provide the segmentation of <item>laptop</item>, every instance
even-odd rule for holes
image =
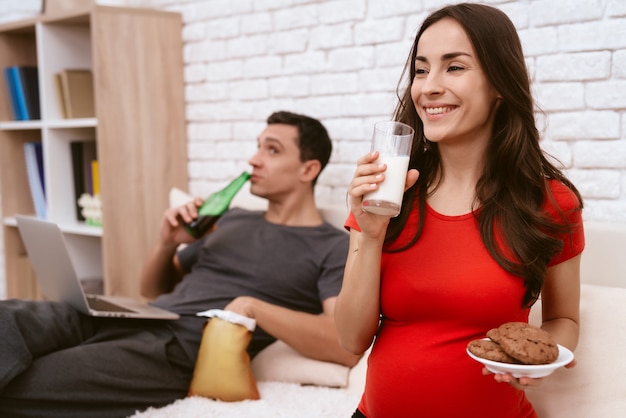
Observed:
[[[120,297],[86,294],[84,291],[71,259],[70,253],[63,233],[56,223],[29,216],[16,215],[17,225],[41,289],[47,300],[67,303],[86,315],[104,317],[157,319],[172,320],[178,319],[179,315],[134,299]]]

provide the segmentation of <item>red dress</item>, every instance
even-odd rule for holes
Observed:
[[[508,384],[495,382],[492,375],[482,376],[482,365],[466,355],[466,346],[470,340],[484,337],[487,330],[509,321],[528,321],[529,310],[520,306],[525,289],[521,278],[508,273],[493,260],[482,241],[474,215],[445,216],[428,207],[422,236],[411,248],[397,253],[383,252],[381,270],[381,325],[369,358],[365,390],[359,406],[360,411],[368,418],[441,417],[459,418],[488,417],[508,418],[537,417],[523,391],[518,391]],[[550,181],[559,208],[567,212],[570,223],[578,226],[571,242],[568,235],[564,240],[564,250],[549,263],[557,264],[578,255],[584,247],[581,213],[576,196],[560,182]],[[418,220],[417,211],[413,211],[399,241],[404,242],[414,231]],[[359,229],[354,217],[350,216],[345,226]]]

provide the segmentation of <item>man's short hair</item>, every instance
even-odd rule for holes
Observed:
[[[271,114],[267,119],[267,124],[284,124],[294,126],[298,129],[298,133],[297,144],[300,150],[300,161],[317,160],[321,163],[321,172],[327,164],[330,158],[332,150],[332,142],[324,125],[318,120],[312,117],[307,116],[286,111],[278,111]]]

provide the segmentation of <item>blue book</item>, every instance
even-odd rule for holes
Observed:
[[[20,112],[18,106],[17,99],[17,95],[12,73],[9,67],[4,69],[4,73],[5,79],[9,93],[10,102],[13,113],[13,120],[20,120]]]
[[[16,120],[30,120],[30,118],[27,105],[27,101],[25,91],[20,74],[20,70],[18,66],[12,66],[7,68],[10,77],[10,81],[14,87],[14,91],[17,111],[17,115]]]

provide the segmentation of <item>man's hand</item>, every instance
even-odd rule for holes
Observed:
[[[143,297],[153,299],[162,294],[171,292],[175,286],[182,278],[184,273],[175,255],[179,244],[189,243],[195,240],[183,227],[181,221],[190,222],[197,214],[197,205],[202,203],[202,199],[197,198],[181,206],[166,210],[163,215],[159,241],[155,245],[144,264],[141,275],[140,284],[140,292]]]
[[[331,361],[351,367],[357,363],[361,356],[349,353],[339,346],[333,318],[334,306],[336,297],[327,298],[324,302],[324,314],[312,314],[289,309],[249,296],[240,296],[231,301],[224,309],[256,320],[257,326],[276,338],[283,341],[302,354],[315,359],[326,361]]]
[[[190,201],[183,205],[175,208],[171,208],[165,211],[161,229],[161,242],[164,244],[176,244],[189,243],[195,240],[183,227],[182,222],[189,223],[193,221],[198,215],[198,209],[202,204],[202,200],[200,197],[196,197],[193,201]]]
[[[254,307],[256,303],[261,302],[257,299],[252,297],[246,296],[240,296],[231,301],[223,310],[231,311],[238,314],[251,318],[255,318],[255,314]]]

